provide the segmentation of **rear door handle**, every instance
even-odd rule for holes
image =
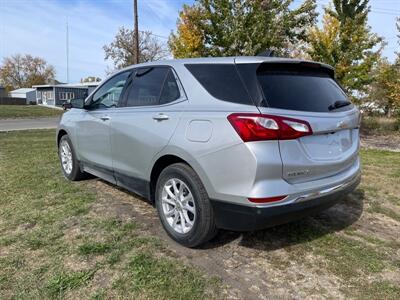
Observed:
[[[109,116],[103,116],[99,118],[103,121],[107,121],[111,119]]]
[[[152,119],[159,121],[168,120],[169,118],[169,116],[161,113],[152,117],[154,118]]]

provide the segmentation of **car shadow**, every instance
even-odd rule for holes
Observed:
[[[364,190],[358,189],[348,195],[332,207],[316,215],[310,216],[300,220],[285,224],[261,230],[250,232],[244,232],[220,231],[216,237],[200,248],[205,250],[220,247],[239,238],[238,244],[244,247],[266,251],[276,250],[316,239],[327,234],[343,230],[353,224],[360,218],[363,211],[364,201]]]
[[[213,249],[222,247],[237,240],[239,246],[266,251],[275,250],[311,241],[327,234],[340,231],[350,226],[358,220],[361,216],[363,211],[365,194],[363,189],[358,188],[330,208],[315,215],[293,222],[261,230],[250,232],[238,232],[222,230],[210,241],[197,248],[199,250]],[[149,200],[142,197],[123,188],[116,186],[101,179],[96,179],[108,186],[147,204],[152,210],[155,209]],[[143,219],[144,224],[153,220],[147,220],[149,216],[142,216],[138,213],[131,211],[130,214],[135,214]],[[134,210],[133,207],[129,207],[123,206],[123,210]],[[150,231],[159,232],[159,229],[155,230],[153,223]],[[158,219],[157,214],[154,210],[153,218]]]

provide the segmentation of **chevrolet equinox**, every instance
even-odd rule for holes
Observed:
[[[249,57],[205,58],[162,61],[133,65],[114,74],[105,80],[84,100],[74,100],[65,106],[71,109],[62,116],[57,132],[57,143],[63,175],[70,180],[79,180],[89,173],[146,198],[155,205],[163,227],[171,238],[187,247],[195,247],[211,239],[219,229],[246,231],[260,229],[294,220],[330,207],[356,187],[360,180],[359,141],[359,110],[350,102],[334,76],[334,69],[328,65],[309,61],[258,56]]]

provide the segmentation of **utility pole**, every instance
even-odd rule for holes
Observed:
[[[139,62],[139,38],[138,21],[137,4],[137,0],[134,0],[134,54],[135,52],[134,60],[134,64],[138,64]]]
[[[67,75],[67,83],[69,83],[69,35],[68,20],[68,16],[66,19],[66,53]]]

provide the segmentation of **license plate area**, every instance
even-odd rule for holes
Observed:
[[[351,149],[353,144],[352,129],[347,129],[329,133],[318,134],[301,138],[300,141],[307,155],[311,158],[317,160],[332,160],[340,158],[344,154]]]

